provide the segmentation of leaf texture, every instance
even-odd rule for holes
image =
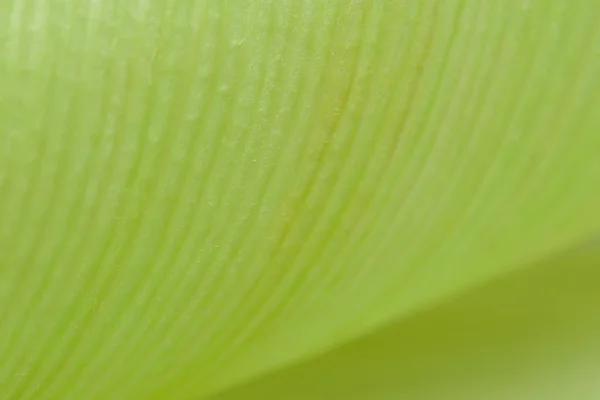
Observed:
[[[595,0],[403,0],[399,1],[337,0],[138,0],[4,0],[0,4],[0,391],[5,400],[58,399],[188,399],[202,396],[299,359],[315,355],[473,285],[500,276],[589,236],[600,227],[600,35],[600,4]]]

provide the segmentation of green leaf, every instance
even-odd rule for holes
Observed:
[[[300,359],[313,356],[479,283],[491,280],[588,237],[600,228],[600,47],[599,26],[600,4],[595,0],[278,0],[154,0],[127,2],[116,0],[5,0],[0,3],[0,392],[4,399],[187,399],[209,394]]]

